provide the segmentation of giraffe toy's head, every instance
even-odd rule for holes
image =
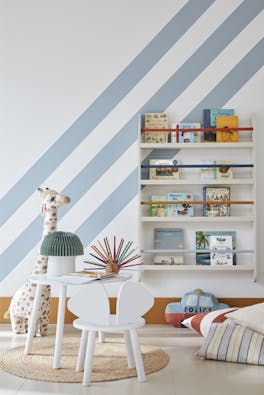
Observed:
[[[45,215],[47,211],[56,209],[62,205],[70,203],[70,197],[61,194],[52,189],[48,188],[42,189],[43,188],[38,188],[38,192],[40,193],[41,197],[41,215]]]

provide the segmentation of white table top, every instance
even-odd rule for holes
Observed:
[[[99,279],[93,279],[90,281],[85,282],[81,284],[82,283],[75,283],[70,281],[66,281],[61,279],[60,276],[55,276],[51,278],[47,279],[47,274],[39,274],[31,275],[30,279],[33,283],[41,285],[50,285],[55,283],[59,284],[70,285],[86,285],[95,281],[100,281],[100,283],[104,283],[105,284],[123,282],[128,280],[132,278],[132,274],[128,272],[122,271],[121,273],[117,274],[118,275],[112,278],[103,279],[97,280]],[[76,279],[76,275],[71,278]],[[88,275],[87,278],[88,280]]]

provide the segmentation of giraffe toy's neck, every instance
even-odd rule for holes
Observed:
[[[57,207],[52,207],[48,209],[47,209],[45,213],[43,228],[42,237],[40,244],[40,246],[45,236],[56,231],[57,229]],[[39,274],[46,273],[47,271],[48,257],[40,255],[40,251],[38,251],[37,260],[34,268],[32,272],[32,274]]]
[[[54,206],[46,210],[45,216],[44,219],[43,231],[42,236],[42,240],[43,240],[45,236],[56,231],[57,229],[57,207]]]

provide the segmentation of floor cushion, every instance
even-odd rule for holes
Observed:
[[[209,331],[208,335],[205,339],[203,344],[196,355],[203,359],[208,359],[220,361],[243,363],[247,364],[264,365],[264,336],[246,327],[232,323],[228,324],[223,323],[221,324],[212,324]]]
[[[226,314],[226,317],[234,322],[234,323],[242,325],[247,327],[264,335],[264,303],[259,303],[254,305],[238,309],[238,310]]]
[[[208,333],[211,325],[213,323],[221,323],[228,319],[225,316],[227,313],[235,311],[237,308],[227,308],[225,309],[221,309],[206,313],[201,313],[193,316],[182,321],[182,325],[191,329],[201,335],[205,337]]]

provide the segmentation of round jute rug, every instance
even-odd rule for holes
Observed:
[[[52,369],[54,350],[54,340],[41,340],[33,345],[32,351],[32,355],[24,355],[24,347],[19,347],[0,353],[0,367],[10,373],[25,378],[43,381],[53,382],[76,383],[82,382],[83,372],[75,372],[75,368],[79,345],[79,338],[73,337],[65,337],[63,341],[63,345],[61,361],[61,369]],[[93,362],[93,368],[91,380],[95,382],[117,380],[137,376],[135,369],[128,369],[127,362],[125,344],[119,339],[111,339],[104,343],[96,344]],[[169,361],[168,355],[161,349],[147,345],[141,345],[142,355],[146,374],[152,373],[165,367]]]

